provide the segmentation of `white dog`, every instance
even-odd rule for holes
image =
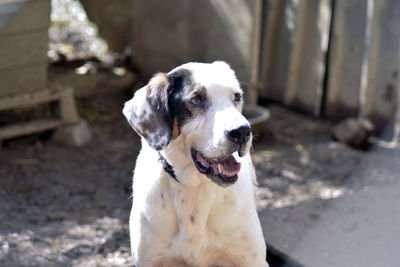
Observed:
[[[197,63],[189,63],[178,67],[167,73],[158,73],[150,80],[149,84],[137,91],[132,99],[125,103],[123,113],[131,125],[142,138],[142,149],[137,159],[133,182],[133,203],[130,219],[130,230],[132,254],[137,267],[157,266],[170,267],[189,266],[200,267],[262,267],[269,266],[266,262],[266,247],[256,208],[254,194],[255,173],[249,153],[252,140],[252,135],[249,123],[241,113],[243,102],[242,91],[233,70],[225,62],[215,62],[211,64]]]

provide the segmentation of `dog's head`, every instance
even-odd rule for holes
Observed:
[[[212,181],[224,186],[235,182],[241,167],[232,154],[238,152],[239,156],[243,156],[248,152],[251,145],[252,135],[249,123],[241,113],[243,102],[243,93],[233,70],[225,62],[215,62],[211,64],[197,63],[188,63],[176,68],[168,73],[160,73],[155,75],[146,86],[138,90],[130,101],[126,102],[123,112],[130,124],[148,143],[154,150],[160,150],[172,146],[178,146],[187,156],[192,158],[192,162],[200,173],[207,175]]]

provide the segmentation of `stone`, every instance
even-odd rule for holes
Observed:
[[[88,124],[84,119],[79,119],[81,120],[77,123],[65,126],[60,128],[55,131],[52,137],[52,140],[58,143],[79,147],[88,144],[91,139],[92,136],[91,131]]]
[[[347,144],[352,147],[357,148],[361,148],[365,146],[368,142],[369,137],[370,137],[374,134],[375,128],[374,124],[369,119],[365,118],[348,118],[343,121],[333,128],[333,138],[338,141]]]

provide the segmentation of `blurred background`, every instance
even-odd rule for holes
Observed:
[[[269,266],[399,266],[396,258],[400,244],[400,214],[400,145],[399,73],[400,61],[400,2],[395,0],[170,0],[164,1],[108,0],[0,0],[0,266],[133,266],[130,256],[128,222],[131,200],[132,173],[140,146],[139,138],[125,121],[121,113],[123,103],[131,98],[135,90],[145,85],[154,72],[167,72],[178,65],[191,61],[210,62],[217,60],[227,61],[235,71],[245,92],[245,116],[251,121],[254,134],[253,159],[258,178],[257,205],[268,248]]]

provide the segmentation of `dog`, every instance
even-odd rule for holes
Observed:
[[[133,202],[130,218],[130,230],[131,246],[134,263],[137,267],[212,267],[266,267],[266,247],[256,208],[254,193],[255,173],[249,152],[252,142],[252,134],[250,124],[241,113],[243,102],[243,93],[234,72],[226,62],[217,61],[212,63],[188,63],[180,66],[167,73],[156,73],[148,84],[137,91],[132,99],[125,103],[123,113],[132,127],[141,137],[142,148],[137,158],[133,181]]]

